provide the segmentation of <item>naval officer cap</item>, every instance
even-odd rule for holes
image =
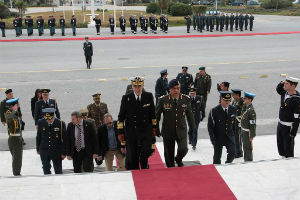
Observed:
[[[50,94],[48,93],[52,90],[48,89],[41,89],[42,93],[45,94]]]
[[[188,67],[186,66],[182,66],[182,70],[188,70]]]
[[[12,98],[14,99],[10,99],[5,102],[10,106],[12,106],[18,103],[19,98]]]
[[[227,91],[220,91],[221,98],[226,101],[231,101],[232,93],[233,92]]]
[[[168,84],[169,88],[173,88],[175,86],[180,85],[180,84],[177,79],[173,79],[169,82],[169,86]]]
[[[49,120],[53,119],[54,115],[54,114],[56,110],[55,108],[46,108],[42,110],[42,111],[44,115],[44,119]]]
[[[192,93],[196,93],[197,88],[190,88],[189,92]]]
[[[293,77],[287,77],[286,80],[287,81],[291,83],[298,84],[298,83],[300,80],[300,79]]]
[[[160,73],[161,74],[167,74],[167,69],[163,69],[165,70],[161,70]]]
[[[95,93],[97,94],[93,94],[92,97],[95,98],[100,98],[101,94],[102,93]]]
[[[243,90],[239,89],[231,89],[231,90],[233,94],[237,94],[241,95],[241,91]]]
[[[245,98],[255,99],[254,98],[256,95],[253,93],[247,92],[245,90],[244,94]]]
[[[136,76],[134,77],[133,77],[130,79],[132,84],[138,86],[140,86],[144,84],[144,78],[140,76]]]

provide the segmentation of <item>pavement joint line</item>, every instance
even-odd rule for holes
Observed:
[[[159,65],[155,66],[153,65],[151,66],[134,66],[118,67],[114,68],[110,67],[97,68],[87,69],[65,69],[45,70],[36,70],[22,71],[16,72],[18,71],[6,72],[0,72],[0,74],[16,74],[35,73],[39,73],[58,72],[64,72],[83,71],[90,71],[109,70],[128,69],[134,69],[151,68],[170,67],[177,67],[182,65]],[[262,63],[283,62],[289,62],[300,61],[299,59],[289,59],[291,60],[285,59],[286,60],[281,59],[279,60],[266,60],[250,61],[230,62],[223,62],[225,63],[219,62],[213,63],[209,63],[203,64],[205,63],[199,64],[181,64],[183,65],[192,66],[211,65],[220,65],[239,64],[243,64]],[[207,67],[207,69],[213,69],[213,67]]]

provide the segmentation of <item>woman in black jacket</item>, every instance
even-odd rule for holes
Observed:
[[[40,100],[42,99],[42,93],[40,89],[36,89],[35,94],[35,95],[31,100],[31,107],[32,117],[34,118],[35,103]]]

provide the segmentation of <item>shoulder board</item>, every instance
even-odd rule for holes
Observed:
[[[162,96],[161,96],[157,99],[161,99],[169,95],[167,94]]]
[[[6,115],[11,113],[10,109],[9,111],[8,109],[5,114],[6,114]]]
[[[187,97],[189,100],[190,98],[191,97],[185,94],[180,94],[183,96]],[[181,97],[181,99],[182,99],[182,98]]]

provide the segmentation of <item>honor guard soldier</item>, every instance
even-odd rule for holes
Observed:
[[[40,36],[44,34],[44,18],[43,20],[42,16],[39,16],[36,22],[37,24],[38,31],[39,35]]]
[[[248,30],[249,16],[247,13],[244,17],[244,20],[245,30]]]
[[[253,148],[253,139],[256,135],[256,113],[252,104],[252,102],[255,96],[255,94],[247,92],[244,92],[244,106],[242,111],[241,122],[241,134],[243,146],[244,154],[244,161],[253,161],[253,152],[252,154]]]
[[[154,16],[153,19],[153,26],[152,30],[154,34],[157,34],[158,20],[156,16]]]
[[[140,18],[139,16],[140,24],[141,31],[142,33],[144,29],[143,26],[144,28],[143,22],[144,24],[143,18],[144,16],[141,12]]]
[[[215,16],[216,27],[216,31],[219,31],[220,21],[220,17],[217,13]]]
[[[131,14],[129,18],[129,22],[132,34],[133,33],[134,33],[133,19],[133,14]]]
[[[64,16],[60,16],[60,20],[59,21],[61,30],[62,36],[65,36],[65,21]]]
[[[189,133],[188,131],[189,139],[189,144],[191,144],[193,150],[197,150],[196,149],[198,134],[198,130],[199,124],[201,120],[201,110],[202,100],[200,96],[196,94],[196,88],[191,88],[190,90],[190,94],[191,108],[193,113],[195,124],[195,128],[193,129],[189,128]]]
[[[196,30],[196,27],[198,23],[198,19],[197,21],[198,16],[194,13],[193,16],[193,29]]]
[[[160,19],[160,31],[163,31],[163,19],[164,15],[162,13],[159,19]]]
[[[251,14],[249,18],[250,31],[254,30],[253,29],[254,16]]]
[[[182,73],[179,73],[176,78],[179,82],[181,85],[181,93],[186,94],[184,95],[188,95],[189,93],[189,88],[192,86],[193,82],[193,78],[191,74],[187,73],[188,69],[188,67],[184,66],[182,68]]]
[[[225,20],[225,30],[228,31],[228,29],[230,22],[230,16],[227,14],[226,13]]]
[[[221,97],[221,102],[217,107],[212,108],[209,114],[208,122],[207,126],[211,142],[213,145],[214,149],[213,164],[221,164],[221,159],[223,146],[225,146],[227,150],[227,159],[225,163],[232,163],[235,157],[235,139],[234,130],[236,113],[236,109],[230,105],[231,99],[231,92],[227,91],[220,91]]]
[[[167,75],[168,77],[167,69],[165,69],[160,72],[161,76],[161,77],[157,79],[155,87],[155,93],[156,101],[156,105],[158,102],[158,98],[167,94],[168,94],[169,91],[168,86],[168,82]]]
[[[242,13],[241,13],[239,17],[239,25],[240,31],[243,31],[244,21],[245,19]]]
[[[100,101],[101,94],[99,93],[95,93],[97,94],[92,95],[94,102],[94,103],[88,105],[87,107],[88,111],[88,115],[91,119],[95,120],[96,128],[96,129],[104,123],[103,120],[105,118],[103,118],[106,113],[108,113],[108,108],[106,103]]]
[[[90,68],[92,62],[93,50],[93,46],[91,42],[89,42],[88,37],[85,37],[85,41],[83,45],[84,54],[86,59],[87,69],[91,69]]]
[[[76,32],[77,20],[75,17],[75,15],[72,15],[71,21],[72,33],[73,31],[73,36],[76,36]]]
[[[42,119],[44,117],[44,113],[42,111],[43,109],[48,108],[55,108],[55,112],[56,118],[60,119],[60,113],[58,108],[57,103],[55,99],[51,99],[49,98],[49,94],[51,90],[49,89],[42,89],[42,100],[37,101],[35,105],[34,117],[35,121],[35,125],[37,126],[38,124],[38,120]]]
[[[56,21],[54,17],[53,16],[49,16],[48,22],[48,26],[50,31],[50,36],[53,36],[55,33],[55,25]]]
[[[19,15],[18,20],[18,27],[20,35],[22,35],[22,19]]]
[[[169,83],[170,94],[160,97],[158,103],[156,107],[156,113],[157,123],[158,125],[161,118],[161,114],[163,113],[163,121],[162,125],[161,134],[163,138],[164,150],[165,162],[167,167],[175,167],[175,160],[179,168],[180,167],[184,166],[182,160],[188,151],[187,142],[187,128],[186,119],[190,129],[194,130],[195,126],[194,117],[192,112],[190,100],[189,96],[180,93],[180,83],[176,79],[172,79]],[[176,157],[174,159],[175,149],[175,141],[178,145]],[[158,131],[158,136],[160,135]]]
[[[137,32],[138,20],[135,14],[133,17],[133,30],[134,32],[132,33],[136,34]]]
[[[14,98],[6,101],[6,103],[9,107],[5,114],[6,122],[9,136],[8,140],[8,144],[10,152],[12,156],[12,167],[13,175],[16,176],[20,176],[22,164],[22,160],[23,148],[22,141],[23,143],[22,134],[22,126],[20,114],[18,111],[19,109],[18,102],[19,98]]]
[[[0,19],[0,28],[2,33],[2,37],[6,37],[5,32],[5,27],[6,29],[5,23],[1,17]]]
[[[153,30],[154,28],[153,29],[154,20],[155,18],[153,14],[151,12],[149,19],[149,24],[150,30],[153,34]]]
[[[126,29],[126,20],[122,14],[119,19],[120,26],[121,32],[124,36]]]
[[[235,19],[235,15],[234,17],[233,13],[231,13],[230,20],[230,31],[233,32],[234,23]]]
[[[36,146],[37,154],[39,154],[42,162],[43,171],[44,175],[51,174],[51,166],[50,162],[52,161],[55,173],[56,174],[62,174],[62,160],[64,160],[66,156],[66,125],[62,120],[55,118],[54,114],[56,110],[53,108],[46,108],[42,110],[44,117],[38,121],[36,141]]]
[[[114,34],[115,21],[113,16],[111,14],[109,18],[109,22],[111,33],[112,34]]]
[[[27,28],[27,32],[28,36],[31,36],[33,33],[33,18],[32,20],[31,16],[26,16],[25,23],[25,24]]]
[[[16,33],[16,37],[19,37],[20,35],[18,24],[18,17],[16,17],[13,21],[14,28]]]
[[[134,92],[128,94],[123,96],[121,102],[120,111],[118,117],[117,127],[118,131],[118,138],[122,146],[121,150],[124,155],[126,150],[126,170],[145,169],[149,169],[148,158],[151,156],[155,149],[155,139],[157,128],[156,130],[157,124],[155,114],[155,108],[152,93],[147,92],[143,91],[144,83],[144,79],[138,76],[131,79],[132,84]]]
[[[163,29],[164,33],[168,33],[168,19],[167,15],[164,15],[163,20]]]
[[[294,157],[294,139],[297,133],[299,125],[300,118],[300,96],[299,92],[295,89],[299,83],[300,79],[292,77],[287,77],[285,81],[280,82],[277,86],[276,91],[281,97],[281,103],[279,111],[279,122],[277,128],[277,144],[279,155],[283,157]]]
[[[144,20],[143,25],[144,23],[144,34],[148,34],[148,19],[146,15],[144,15],[143,20]]]
[[[223,12],[220,17],[220,32],[223,32],[225,21],[226,18]]]
[[[242,145],[241,128],[241,119],[242,111],[244,107],[244,102],[242,97],[241,96],[241,89],[232,89],[232,95],[233,99],[232,104],[236,109],[236,114],[235,129],[235,147],[236,153],[235,158],[238,158],[243,157]]]
[[[198,24],[199,28],[198,28],[201,34],[205,28],[205,18],[204,14],[200,14],[198,17]]]
[[[196,92],[201,98],[202,105],[201,106],[201,122],[205,117],[205,111],[206,107],[207,97],[210,92],[211,88],[211,76],[207,74],[205,70],[205,66],[201,66],[200,68],[199,66],[199,71],[196,75],[194,86],[196,89],[197,87]]]
[[[238,30],[239,22],[239,16],[237,12],[234,19],[235,21],[234,20],[235,24],[235,30]]]
[[[183,18],[186,20],[187,29],[187,33],[190,33],[190,28],[192,21],[189,15]]]
[[[95,21],[95,24],[97,35],[100,35],[101,19],[98,17],[100,16],[96,16],[96,17],[92,19]]]

